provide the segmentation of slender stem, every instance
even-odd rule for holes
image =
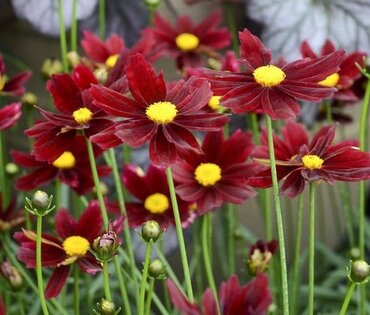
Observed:
[[[19,315],[25,315],[24,305],[23,300],[23,292],[17,294],[17,303],[19,306]]]
[[[105,0],[99,0],[99,35],[102,40],[106,39],[105,38],[106,32],[106,5]]]
[[[340,312],[340,315],[343,315],[347,314],[347,310],[348,306],[353,294],[354,290],[357,284],[351,281],[349,286],[348,287]]]
[[[109,277],[108,262],[103,262],[103,275],[104,289],[105,297],[108,301],[112,301],[110,289],[109,282]]]
[[[140,291],[140,298],[138,308],[138,315],[144,315],[145,294],[146,285],[147,285],[148,270],[150,262],[151,255],[151,251],[153,242],[151,239],[147,244],[146,248],[144,264],[143,269],[141,284]]]
[[[280,257],[282,286],[283,306],[283,314],[285,315],[289,314],[289,309],[288,286],[287,276],[286,257],[285,248],[284,231],[282,217],[281,207],[279,193],[279,188],[278,184],[276,166],[274,148],[273,139],[272,122],[270,117],[266,116],[267,129],[268,137],[269,155],[271,163],[271,171],[273,186],[273,190],[275,206],[276,222],[277,226],[279,247]]]
[[[175,189],[173,180],[172,173],[170,166],[168,166],[166,170],[167,179],[170,192],[171,200],[174,216],[180,252],[184,275],[187,289],[187,294],[190,301],[192,302],[194,299],[189,267],[186,250],[184,238],[182,228],[178,205],[176,197]]]
[[[239,52],[239,46],[237,30],[235,20],[235,16],[233,8],[233,4],[229,2],[225,2],[224,4],[226,9],[226,16],[227,24],[232,36],[232,46],[235,53],[238,54]]]
[[[79,268],[76,264],[74,267],[74,297],[73,295],[74,301],[74,307],[75,315],[79,315],[80,313],[80,304],[79,279]]]
[[[330,124],[334,123],[333,122],[332,108],[331,105],[330,101],[324,101],[325,110],[326,116],[326,121]]]
[[[227,245],[229,263],[228,268],[229,266],[229,275],[231,275],[235,273],[235,239],[234,235],[235,225],[235,208],[233,204],[229,203],[227,205],[227,221],[228,225],[227,232],[227,241],[228,247]]]
[[[354,248],[352,247],[355,246],[355,238],[353,226],[353,217],[352,212],[350,206],[349,197],[349,193],[347,189],[350,187],[345,187],[345,183],[340,182],[342,183],[338,183],[339,185],[339,190],[341,198],[344,216],[345,216],[345,223],[350,245],[350,248]],[[336,210],[337,212],[337,207]]]
[[[120,263],[118,258],[117,255],[114,259],[114,264],[116,272],[116,276],[117,276],[120,289],[124,307],[126,315],[131,315],[131,307],[130,303],[128,299],[127,291],[124,282],[123,277],[121,272]],[[136,284],[136,281],[133,282]]]
[[[155,279],[153,278],[152,277],[149,281],[149,288],[147,293],[147,297],[145,303],[145,315],[150,315],[151,304],[153,292],[154,291],[154,287]]]
[[[60,40],[61,54],[63,69],[64,72],[68,72],[67,52],[67,42],[66,38],[64,21],[63,8],[63,0],[58,0],[58,8],[59,28]]]
[[[3,132],[0,131],[0,189],[2,193],[1,195],[2,199],[2,208],[4,212],[9,202],[8,199],[8,195],[6,189],[7,185],[6,184],[5,165],[6,165],[5,160],[5,155],[4,144],[5,140]]]
[[[71,51],[77,51],[77,28],[78,24],[77,15],[77,8],[78,0],[73,0],[72,19],[70,35],[70,43]]]
[[[212,265],[211,260],[209,254],[210,249],[209,248],[209,231],[211,227],[211,221],[212,219],[211,214],[207,214],[203,216],[202,225],[202,248],[204,264],[205,269],[208,281],[208,283],[213,293],[215,301],[216,301],[217,309],[217,313],[220,315],[220,308],[219,304],[217,291],[215,281],[213,276]]]
[[[36,247],[36,267],[37,279],[39,295],[41,307],[44,315],[49,315],[44,294],[44,286],[42,273],[41,254],[41,244],[42,222],[42,216],[37,215],[37,226]]]
[[[92,144],[88,138],[86,138],[86,140],[88,151],[89,158],[95,187],[98,199],[99,205],[103,220],[105,230],[108,230],[109,219],[108,218],[106,207],[104,201],[103,196],[100,185],[95,158]]]
[[[309,290],[308,313],[310,315],[314,315],[314,274],[315,242],[315,182],[310,182],[309,187],[310,203],[309,226]]]

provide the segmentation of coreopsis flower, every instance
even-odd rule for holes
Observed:
[[[174,178],[177,182],[176,187],[176,191],[180,197],[187,201],[196,203],[198,209],[201,214],[222,206],[226,202],[240,204],[247,199],[256,195],[255,191],[248,183],[249,178],[260,170],[258,164],[246,161],[253,148],[250,134],[238,130],[225,140],[222,131],[207,133],[204,139],[202,147],[204,154],[198,154],[189,151],[182,154],[183,159],[172,166]]]
[[[83,136],[77,136],[71,140],[68,148],[56,159],[51,163],[44,161],[37,160],[34,155],[18,151],[12,151],[11,154],[14,162],[24,168],[32,170],[28,174],[20,176],[15,183],[17,189],[28,191],[41,186],[45,186],[57,178],[74,190],[81,196],[93,189],[94,185],[85,137]],[[106,166],[98,165],[98,172],[99,176],[106,176],[110,174],[110,168]],[[95,146],[95,158],[101,153],[101,150]]]
[[[82,271],[93,274],[101,270],[101,265],[89,251],[94,239],[100,235],[102,226],[102,220],[99,205],[97,201],[92,201],[77,221],[72,216],[66,209],[62,209],[55,215],[55,229],[57,237],[49,234],[43,233],[41,243],[42,259],[42,266],[54,269],[45,289],[45,295],[48,300],[55,297],[60,293],[69,275],[71,264],[76,263]],[[19,243],[18,259],[24,263],[27,268],[36,268],[36,233],[29,230],[22,230],[22,232],[16,232],[14,235],[15,240]]]
[[[244,31],[239,33],[241,58],[240,63],[247,71],[240,73],[234,73],[221,71],[203,70],[202,76],[207,78],[211,83],[213,92],[217,95],[222,95],[222,105],[231,109],[234,113],[255,112],[268,114],[273,119],[284,119],[297,116],[300,112],[298,100],[317,102],[332,95],[337,89],[317,83],[338,71],[345,51],[340,50],[313,60],[307,58],[288,63],[281,58],[274,61],[271,57],[271,52],[264,47],[260,40],[246,29]]]
[[[276,252],[278,244],[276,240],[272,240],[269,242],[264,242],[260,240],[254,244],[250,247],[249,252],[247,263],[247,267],[250,273],[254,276],[262,273],[266,271],[269,265],[273,255]]]
[[[149,62],[140,54],[136,54],[131,57],[131,61],[126,70],[129,88],[133,98],[127,96],[102,86],[93,86],[90,90],[94,100],[94,104],[108,113],[115,116],[125,118],[124,120],[117,122],[115,129],[111,128],[91,137],[91,141],[106,149],[115,145],[114,138],[118,137],[122,142],[138,148],[149,141],[149,153],[151,161],[156,164],[168,165],[177,159],[177,152],[179,148],[198,152],[202,151],[195,137],[189,130],[206,131],[215,131],[221,129],[228,121],[227,116],[216,113],[206,113],[201,111],[212,95],[209,84],[206,80],[192,76],[188,81],[181,80],[167,89],[162,73],[158,77]]]
[[[21,104],[19,103],[14,103],[7,105],[0,109],[0,132],[9,128],[10,128],[16,124],[21,115]]]
[[[268,309],[272,302],[272,296],[268,286],[268,279],[266,274],[259,274],[252,280],[243,286],[240,286],[237,276],[233,275],[227,281],[222,283],[219,289],[219,301],[221,314],[226,315],[267,315]],[[184,315],[216,315],[218,314],[216,302],[215,303],[213,292],[209,288],[203,293],[202,300],[202,306],[188,300],[176,285],[169,279],[166,282],[171,300],[177,310]]]
[[[149,220],[154,220],[158,222],[162,228],[167,228],[169,225],[174,224],[174,218],[169,189],[166,176],[164,169],[157,167],[153,165],[149,165],[146,175],[142,169],[131,164],[124,166],[122,173],[122,180],[127,190],[136,200],[126,203],[126,210],[130,227],[137,227],[142,225]],[[195,215],[190,203],[183,200],[178,196],[177,197],[182,226],[186,227],[191,222]]]
[[[205,54],[211,56],[214,50],[225,48],[230,45],[231,36],[226,28],[218,28],[221,21],[221,11],[216,11],[204,19],[201,23],[197,25],[187,16],[182,16],[177,19],[175,27],[157,13],[154,18],[153,26],[151,30],[155,39],[155,44],[159,50],[171,57],[176,58],[177,68],[182,69],[186,66],[199,66],[202,62],[202,55]]]
[[[301,125],[290,121],[281,129],[282,137],[274,135],[274,143],[277,173],[278,179],[281,182],[280,189],[281,194],[291,197],[295,197],[303,191],[306,183],[321,180],[332,184],[336,181],[358,181],[370,178],[370,153],[359,150],[357,140],[348,140],[333,144],[336,126],[325,126],[318,131],[310,141],[307,133]],[[266,165],[270,165],[268,150],[267,132],[263,131],[261,139],[262,146],[257,147],[253,155],[257,161]],[[251,180],[251,185],[264,188],[272,186],[271,172],[269,167],[255,176]]]
[[[9,229],[22,224],[25,220],[24,213],[23,211],[17,211],[16,208],[16,203],[15,198],[12,199],[7,207],[4,209],[2,205],[2,194],[0,194],[0,233],[9,231]]]
[[[9,79],[6,73],[6,66],[2,55],[0,53],[0,96],[21,96],[25,93],[25,89],[24,85],[29,79],[31,75],[31,71],[24,71],[19,73],[13,77]]]

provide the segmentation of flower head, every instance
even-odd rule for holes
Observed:
[[[254,244],[250,248],[247,263],[247,267],[249,271],[252,275],[256,275],[265,272],[269,265],[272,258],[272,255],[276,252],[277,248],[277,241],[273,240],[269,242],[264,242],[259,240]]]

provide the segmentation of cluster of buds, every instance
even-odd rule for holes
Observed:
[[[32,199],[32,200],[26,197],[26,201],[27,205],[25,207],[26,210],[32,214],[38,216],[44,216],[46,215],[55,209],[55,205],[51,206],[53,198],[52,194],[49,196],[46,192],[39,190],[33,194]]]
[[[276,252],[277,248],[277,240],[273,240],[269,242],[258,241],[251,246],[248,257],[247,263],[247,267],[251,275],[255,276],[262,273],[266,271],[270,263],[272,256]]]
[[[21,276],[19,272],[9,261],[6,260],[0,264],[0,274],[5,280],[9,287],[15,290],[20,290],[23,286],[23,281]]]
[[[106,262],[110,260],[116,255],[116,251],[118,247],[121,243],[116,234],[114,231],[108,231],[95,239],[93,242],[92,249],[92,253],[98,260],[102,262]]]

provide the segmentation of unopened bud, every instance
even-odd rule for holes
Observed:
[[[46,192],[39,190],[33,194],[31,201],[28,197],[25,198],[28,205],[25,206],[26,210],[35,215],[43,216],[55,209],[55,206],[51,206],[52,201],[53,197],[52,194],[50,197]]]
[[[7,163],[5,167],[5,170],[7,174],[12,175],[17,174],[19,170],[18,166],[14,163]]]
[[[8,261],[4,261],[0,266],[0,273],[11,287],[16,290],[20,289],[23,285],[23,281],[21,276],[18,270]]]
[[[119,313],[120,309],[119,307],[116,311],[116,309],[115,304],[112,302],[103,298],[102,298],[100,303],[97,303],[99,310],[98,312],[94,310],[95,315],[96,314],[105,315],[115,315]]]
[[[150,263],[148,271],[150,277],[154,278],[155,279],[162,279],[166,278],[166,268],[162,261],[159,259],[155,259]]]
[[[71,51],[67,53],[67,58],[69,65],[73,67],[73,68],[79,64],[80,64],[80,59],[81,59],[79,55],[76,51]]]
[[[370,267],[366,261],[362,260],[357,260],[353,262],[351,262],[350,268],[350,272],[349,277],[352,282],[359,284],[365,283],[370,275]]]
[[[21,100],[22,104],[32,106],[37,104],[38,100],[37,96],[34,93],[28,92],[21,97]]]
[[[93,241],[93,253],[96,258],[101,261],[108,261],[114,257],[116,253],[117,248],[120,244],[120,243],[115,232],[111,231],[108,231],[108,232],[97,238]]]
[[[157,222],[153,220],[148,220],[150,221],[146,221],[142,227],[141,235],[144,241],[146,242],[150,242],[151,240],[154,242],[156,242],[163,232],[158,222]]]
[[[57,74],[62,72],[63,70],[63,66],[60,60],[56,59],[46,59],[43,64],[42,67],[41,71],[44,77],[46,78],[50,78],[53,74]]]

